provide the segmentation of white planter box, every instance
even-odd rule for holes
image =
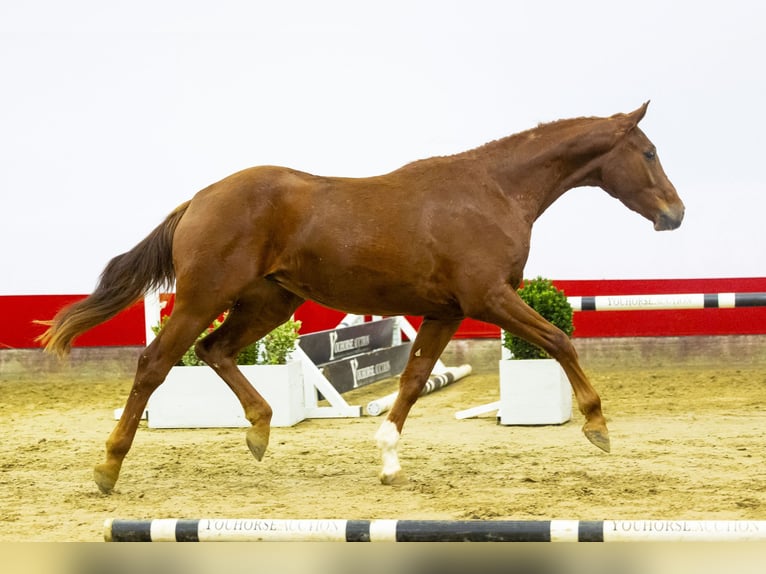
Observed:
[[[224,427],[247,427],[251,425],[244,415],[243,409],[237,398],[222,379],[208,366],[178,366],[172,368],[165,381],[152,395],[148,404],[148,427],[153,428],[201,428]],[[302,368],[299,361],[292,361],[285,365],[243,365],[239,367],[244,375],[271,406],[273,411],[271,426],[276,427],[292,426],[305,419],[305,406]]]
[[[507,425],[534,425],[561,424],[571,419],[572,413],[572,390],[566,375],[558,362],[552,359],[538,359],[534,360],[499,360],[500,380],[500,407],[498,415],[500,424]]]

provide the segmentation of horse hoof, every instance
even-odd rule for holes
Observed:
[[[119,475],[109,466],[105,464],[99,464],[94,469],[94,480],[102,494],[110,494],[113,490]]]
[[[409,481],[405,473],[400,470],[392,474],[380,473],[379,477],[380,481],[383,485],[390,485],[394,486],[407,484]]]
[[[261,461],[266,451],[269,440],[269,435],[268,428],[265,434],[260,430],[255,427],[250,427],[246,434],[246,442],[251,452],[256,459],[256,460]]]
[[[608,434],[608,432],[605,427],[603,430],[599,429],[583,429],[584,434],[589,441],[604,452],[609,453],[611,448],[610,445],[610,440]]]

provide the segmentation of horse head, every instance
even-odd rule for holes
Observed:
[[[630,114],[618,114],[609,118],[613,126],[614,144],[608,152],[603,155],[601,160],[599,185],[608,193],[619,200],[630,209],[638,213],[653,222],[655,230],[672,230],[680,226],[683,219],[685,208],[674,187],[663,170],[655,147],[645,134],[638,128],[638,124],[645,115],[649,101]]]

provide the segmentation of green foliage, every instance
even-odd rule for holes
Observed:
[[[249,345],[242,349],[237,357],[237,365],[276,365],[285,364],[290,353],[294,350],[299,334],[301,322],[291,319],[269,333],[264,338]],[[198,366],[206,364],[196,355],[193,345],[184,354],[178,364],[180,366]],[[210,327],[198,336],[197,341],[203,338],[220,326],[223,321],[217,320]],[[151,327],[155,334],[159,332],[167,319],[165,316],[159,325]]]
[[[265,364],[274,365],[285,364],[288,356],[294,349],[297,340],[301,322],[290,319],[287,322],[273,330],[262,339],[264,352],[262,361],[254,364]],[[247,350],[247,347],[240,355],[241,358],[243,353]],[[247,364],[241,362],[238,364]]]
[[[550,280],[540,277],[530,280],[526,280],[521,288],[517,291],[521,298],[542,316],[569,336],[574,332],[572,308],[563,292],[555,287]],[[511,352],[514,359],[537,359],[550,358],[542,349],[522,339],[503,331],[503,344]]]

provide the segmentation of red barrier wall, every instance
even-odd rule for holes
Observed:
[[[705,335],[764,334],[766,330],[766,306],[735,309],[704,309],[637,311],[587,311],[574,313],[575,337],[681,336]],[[554,281],[568,296],[627,295],[692,293],[766,292],[766,278],[724,278],[716,279],[630,280],[601,280]]]
[[[766,306],[738,309],[710,309],[692,310],[575,312],[575,337],[679,336],[702,335],[766,334]],[[609,280],[558,280],[554,283],[569,296],[742,292],[766,292],[766,277],[761,278]],[[34,340],[46,327],[33,323],[34,319],[50,319],[61,307],[85,297],[83,295],[17,295],[0,297],[0,348],[29,348],[38,346]],[[74,342],[78,346],[136,346],[145,344],[144,309],[141,301],[111,320],[83,335]],[[307,302],[295,314],[302,322],[302,332],[306,333],[335,327],[344,314]],[[493,338],[499,336],[499,328],[477,321],[466,319],[456,335],[461,338]],[[420,318],[408,318],[417,327],[420,323]]]
[[[83,299],[86,295],[20,295],[18,296],[0,296],[0,348],[29,348],[38,346],[34,339],[45,331],[45,326],[34,323],[34,321],[51,319],[59,309],[78,300]],[[144,308],[142,302],[131,307],[113,319],[85,333],[74,342],[78,346],[129,346],[145,344],[144,319]]]

